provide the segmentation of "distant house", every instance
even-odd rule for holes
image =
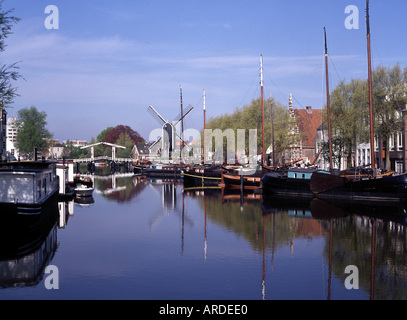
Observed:
[[[7,119],[7,152],[14,158],[18,158],[19,154],[18,150],[15,145],[18,131],[16,124],[17,119],[12,117]]]
[[[150,161],[152,160],[150,156],[149,144],[141,144],[139,145],[134,145],[132,152],[132,158],[136,161]]]
[[[47,139],[48,143],[49,141],[49,146],[48,151],[44,153],[45,158],[55,159],[59,159],[62,158],[63,151],[64,147],[59,141],[60,140],[52,139]]]
[[[306,158],[312,162],[315,158],[318,152],[315,147],[315,140],[317,132],[317,128],[321,125],[322,121],[322,110],[312,110],[312,106],[307,106],[306,109],[307,110],[299,109],[294,110],[294,114],[297,121],[298,130],[301,134],[301,158]]]
[[[63,141],[63,143],[61,144],[65,145],[69,142],[73,144],[71,145],[74,147],[80,147],[85,146],[87,145],[87,141],[85,140],[80,140],[74,139],[76,140],[67,140]]]

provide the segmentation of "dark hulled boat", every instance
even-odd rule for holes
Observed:
[[[227,171],[222,172],[222,186],[228,189],[256,190],[261,188],[261,179],[264,173],[263,170],[256,170],[255,168],[239,166],[239,167],[233,170]],[[260,77],[261,99],[262,128],[262,150],[263,148],[262,157],[262,164],[266,163],[265,162],[265,153],[264,130],[264,103],[263,80],[263,57],[261,54],[260,59]]]
[[[319,173],[315,173],[310,180],[310,189],[318,198],[327,199],[333,198],[336,199],[351,199],[357,201],[364,201],[368,202],[379,201],[403,201],[407,200],[407,174],[395,175],[387,175],[375,178],[349,179],[343,176],[331,175],[322,175]]]
[[[372,177],[357,179],[352,179],[337,175],[323,175],[319,173],[313,174],[310,180],[310,188],[313,193],[320,198],[329,199],[342,199],[365,202],[398,201],[403,201],[407,200],[407,174],[403,174],[399,175],[391,174],[377,177],[376,173],[374,147],[373,146],[374,136],[373,93],[373,86],[371,64],[370,41],[369,8],[369,0],[366,1],[367,23],[367,38],[368,62],[369,104],[371,159]],[[327,58],[327,48],[325,55]]]
[[[184,170],[185,166],[183,165],[155,165],[145,170],[145,173],[147,177],[158,178],[181,178],[183,170]]]
[[[312,175],[320,170],[313,168],[292,168],[286,171],[276,171],[265,173],[262,179],[262,187],[264,195],[278,195],[298,197],[305,198],[313,198],[314,194],[310,188],[310,182]],[[320,174],[329,174],[325,172]]]
[[[208,186],[219,186],[221,182],[222,167],[220,166],[194,165],[196,166],[186,166],[184,171],[182,174],[184,185],[188,187],[195,186],[199,186],[203,187]]]

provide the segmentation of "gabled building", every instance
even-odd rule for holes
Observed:
[[[136,161],[149,161],[153,160],[150,156],[150,152],[149,145],[147,144],[137,145],[135,144],[132,151],[132,158]]]
[[[316,148],[316,143],[317,129],[322,123],[322,110],[318,109],[314,109],[310,106],[308,106],[304,109],[294,109],[293,107],[292,94],[290,94],[289,103],[289,113],[294,125],[291,129],[291,135],[296,135],[298,136],[295,143],[290,146],[288,158],[287,160],[287,155],[285,161],[303,159],[303,164],[312,163],[319,151]]]
[[[62,157],[64,146],[56,139],[45,139],[47,142],[49,146],[47,151],[43,154],[45,158],[54,159],[61,159]]]
[[[388,158],[390,171],[393,171],[397,173],[403,173],[407,171],[407,138],[406,140],[407,132],[407,105],[404,110],[395,112],[395,116],[403,122],[403,131],[394,132],[389,136],[388,147],[389,153]],[[382,137],[375,135],[374,138],[374,147],[376,167],[384,171],[386,167],[386,147]],[[356,148],[356,166],[362,166],[370,164],[370,142],[366,143],[359,143]]]

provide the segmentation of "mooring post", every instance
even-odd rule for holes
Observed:
[[[241,197],[243,197],[244,182],[243,175],[243,169],[241,166],[240,171],[240,179],[241,185],[240,183],[241,193]]]
[[[241,211],[243,211],[244,194],[244,182],[243,171],[243,167],[241,167],[240,170],[240,179],[241,183],[240,187],[241,189],[240,206]]]

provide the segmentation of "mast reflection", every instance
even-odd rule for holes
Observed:
[[[224,190],[194,189],[184,188],[184,196],[197,199],[204,216],[204,256],[207,260],[207,224],[212,222],[234,232],[240,238],[245,238],[262,257],[261,272],[261,299],[269,299],[266,293],[277,289],[265,285],[271,283],[277,253],[285,247],[289,248],[292,255],[295,256],[295,239],[321,239],[323,247],[321,254],[326,262],[327,269],[320,274],[326,282],[324,297],[329,300],[337,298],[339,294],[347,294],[345,286],[338,291],[338,285],[333,286],[333,282],[341,282],[347,265],[356,265],[361,270],[371,270],[360,274],[360,293],[368,299],[407,299],[407,293],[407,261],[406,204],[392,205],[385,203],[373,207],[356,203],[342,203],[329,202],[319,199],[307,200],[264,197],[253,194],[245,195],[225,193]],[[271,273],[267,274],[267,264],[271,264]],[[385,282],[384,279],[393,279]]]

